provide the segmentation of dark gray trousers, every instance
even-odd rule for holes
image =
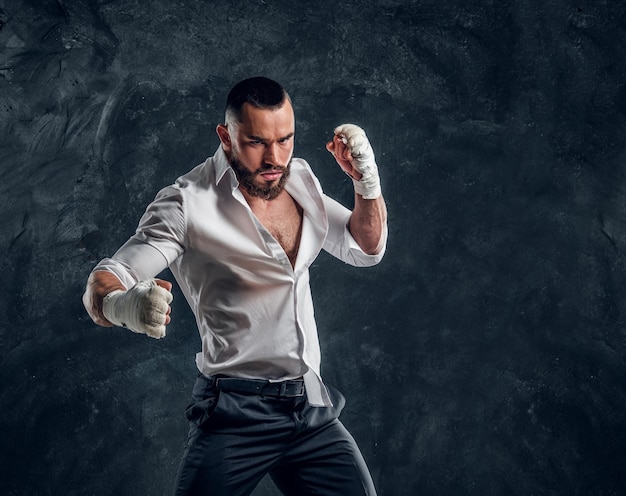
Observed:
[[[343,396],[336,390],[329,388],[334,407],[312,407],[307,403],[306,395],[297,397],[281,397],[219,390],[214,379],[200,375],[193,388],[192,401],[186,411],[190,424],[189,436],[177,478],[175,496],[248,496],[267,473],[284,495],[293,496],[321,495],[352,496],[372,496],[376,494],[371,477],[355,441],[338,419],[345,402]]]

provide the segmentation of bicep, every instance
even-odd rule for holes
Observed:
[[[348,226],[352,212],[341,204],[329,197],[324,196],[324,202],[328,220],[328,232],[323,246],[324,250],[344,262],[354,266],[371,266],[380,262],[384,253],[384,246],[380,253],[373,255],[366,254],[361,248],[351,234]],[[386,240],[386,227],[383,234]]]
[[[185,223],[184,206],[181,192],[176,188],[169,187],[159,192],[156,198],[147,208],[139,223],[136,233],[109,259],[102,260],[94,270],[106,270],[116,275],[128,289],[138,282],[147,279],[153,278],[184,252]]]

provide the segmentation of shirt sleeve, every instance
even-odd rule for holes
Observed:
[[[386,250],[386,245],[388,233],[387,223],[384,226],[382,236],[383,236],[382,247],[378,253],[371,255],[365,253],[360,247],[349,231],[348,224],[351,215],[351,211],[330,197],[323,195],[323,199],[328,219],[329,226],[327,236],[323,245],[323,249],[332,255],[348,264],[355,266],[372,266],[378,264],[382,259]]]
[[[139,281],[152,278],[157,275],[184,252],[185,241],[185,210],[182,192],[179,187],[171,186],[160,191],[153,202],[148,206],[140,221],[135,234],[110,258],[105,258],[92,270],[97,271],[103,270],[110,272],[117,276],[126,288],[130,288]]]

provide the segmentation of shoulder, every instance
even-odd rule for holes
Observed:
[[[214,181],[215,175],[215,166],[213,158],[208,158],[202,163],[198,165],[183,175],[177,178],[174,184],[169,187],[174,187],[179,189],[200,188],[205,188]]]
[[[322,191],[320,183],[318,179],[315,175],[307,161],[301,158],[293,158],[291,162],[290,171],[290,181],[292,182],[291,186],[299,188],[304,188],[308,190],[314,189],[321,193]]]
[[[291,172],[307,174],[314,175],[312,170],[310,166],[306,160],[298,157],[294,157],[291,161],[290,168],[291,166]]]
[[[188,199],[201,190],[206,189],[211,182],[211,178],[215,177],[213,164],[210,158],[176,179],[174,183],[162,188],[156,195],[150,206],[153,209],[160,209],[183,208]]]
[[[188,172],[177,179],[174,185],[182,190],[187,190],[190,192],[204,192],[215,189],[220,183],[224,182],[230,184],[235,180],[234,175],[223,150],[220,146],[212,157],[207,158],[204,162],[198,165]]]

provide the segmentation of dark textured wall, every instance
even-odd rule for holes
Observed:
[[[336,124],[355,121],[367,130],[377,154],[390,214],[390,242],[385,261],[374,269],[353,269],[322,253],[311,273],[324,356],[323,374],[349,398],[343,419],[360,443],[381,495],[626,495],[626,284],[626,22],[624,2],[605,0],[431,0],[329,1],[6,0],[0,3],[0,270],[0,493],[10,495],[168,495],[187,433],[183,412],[194,377],[194,355],[200,344],[192,318],[177,289],[167,338],[159,342],[118,329],[98,329],[85,314],[79,298],[92,265],[124,243],[155,192],[214,152],[218,142],[214,132],[229,86],[247,76],[264,74],[282,81],[293,96],[297,116],[297,155],[308,159],[328,194],[350,206],[351,186],[323,147]],[[278,494],[267,481],[254,493],[258,496]]]

